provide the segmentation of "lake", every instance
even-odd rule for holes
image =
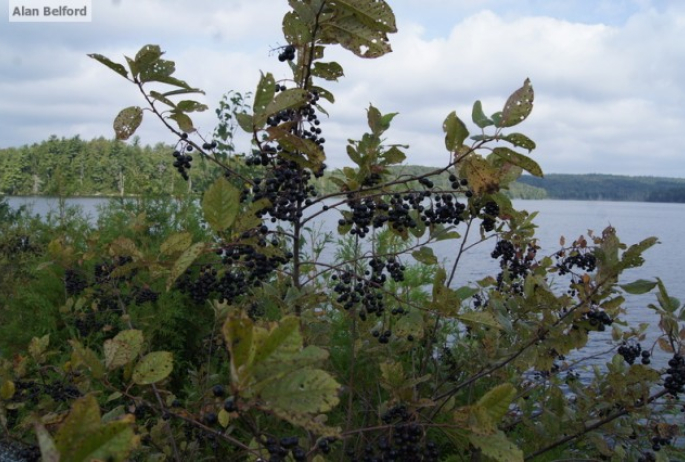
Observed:
[[[683,230],[685,226],[685,204],[645,203],[589,201],[514,200],[515,208],[539,212],[535,222],[538,226],[537,235],[541,248],[537,256],[552,254],[558,247],[560,236],[565,236],[567,244],[591,229],[597,234],[610,225],[616,228],[620,240],[629,245],[651,236],[658,236],[660,243],[645,252],[646,263],[641,267],[627,271],[622,282],[630,282],[636,279],[653,279],[660,276],[672,296],[685,301],[685,273],[682,266],[685,261],[685,247],[682,242]],[[498,263],[489,256],[495,244],[493,239],[472,248],[463,256],[453,285],[458,287],[498,272]],[[646,304],[656,303],[653,293],[640,296],[628,296],[626,306],[628,313],[626,317],[631,323],[648,322],[654,324],[658,318]],[[59,204],[57,198],[31,197],[8,197],[10,206],[28,205],[34,212],[43,216],[50,211],[57,211]],[[106,202],[107,198],[73,198],[65,200],[67,204],[81,207],[84,213],[93,218],[97,216],[97,206]],[[435,254],[445,262],[453,261],[460,243],[456,241],[444,241],[434,245]],[[610,330],[604,333],[596,333],[591,336],[592,349],[599,352],[610,347]],[[322,231],[331,230],[335,228],[340,213],[333,211],[320,224]],[[642,346],[650,348],[659,332],[655,325],[649,332]],[[666,354],[657,354],[654,359],[655,364],[668,359]],[[473,239],[478,241],[479,237],[475,231]],[[463,231],[463,226],[457,230]]]

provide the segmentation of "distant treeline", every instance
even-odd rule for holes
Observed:
[[[548,174],[543,179],[526,175],[520,178],[518,182],[546,190],[548,199],[631,201],[662,202],[676,202],[685,203],[685,179],[654,177],[639,177],[597,174]]]
[[[97,195],[131,195],[148,194],[159,195],[176,194],[190,190],[202,192],[220,172],[213,164],[195,159],[190,174],[190,182],[185,182],[174,168],[173,146],[160,143],[153,146],[141,145],[136,138],[130,144],[101,137],[86,142],[77,136],[69,139],[52,136],[48,140],[18,148],[0,149],[0,193],[8,195],[90,196]],[[588,174],[584,175],[550,174],[542,178],[523,176],[506,191],[510,197],[525,199],[561,199],[672,202],[685,202],[685,179]],[[405,165],[390,168],[395,176],[418,176],[434,171],[435,167]],[[343,176],[339,170],[332,170],[316,182],[315,187],[322,194],[336,192],[338,187],[330,180],[331,175]],[[452,189],[446,173],[433,178],[436,189]]]

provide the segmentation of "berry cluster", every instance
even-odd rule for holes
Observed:
[[[307,454],[305,449],[299,445],[299,438],[295,436],[291,436],[283,437],[278,440],[276,438],[269,436],[263,442],[270,456],[268,460],[270,462],[280,462],[288,460],[289,453],[295,461],[305,461],[307,458]]]
[[[191,167],[191,163],[193,159],[192,155],[190,153],[193,149],[193,145],[187,144],[184,150],[188,152],[186,155],[182,150],[177,150],[173,151],[173,156],[175,159],[173,165],[177,170],[184,180],[188,181],[189,177],[187,172]]]
[[[595,309],[591,309],[583,315],[588,320],[590,325],[594,327],[599,331],[605,331],[606,326],[610,326],[613,324],[613,320],[606,312]],[[649,359],[650,353],[647,351],[642,351],[643,364],[649,364]],[[647,363],[643,362],[645,357],[647,359]]]
[[[667,374],[664,380],[664,387],[672,396],[676,397],[678,393],[682,393],[685,392],[685,361],[682,355],[676,353],[668,362],[669,367],[666,372]]]
[[[671,439],[669,438],[664,437],[660,436],[655,436],[651,438],[652,448],[652,450],[656,452],[660,451],[663,446],[666,446],[671,444]]]
[[[630,344],[630,345],[625,342],[618,348],[618,354],[622,356],[627,364],[632,365],[638,357],[642,357],[641,362],[646,365],[651,362],[650,357],[651,355],[649,351],[645,350],[643,351],[640,343]]]
[[[383,435],[373,444],[365,445],[361,455],[356,454],[354,449],[347,450],[347,455],[352,462],[370,461],[424,462],[437,462],[441,454],[435,441],[425,439],[424,431],[420,425],[416,423],[401,422],[394,425],[387,435]]]
[[[295,47],[292,45],[286,45],[282,50],[280,54],[279,52],[278,59],[280,62],[291,61],[296,58],[295,57]]]
[[[135,297],[135,302],[137,305],[141,305],[147,302],[151,302],[152,303],[156,302],[159,297],[159,293],[154,291],[148,287],[144,287],[139,289]]]
[[[482,223],[483,230],[486,232],[489,232],[494,230],[496,223],[496,219],[499,214],[500,210],[498,204],[492,201],[486,203],[483,210],[484,216]]]
[[[84,276],[80,273],[73,269],[70,268],[65,270],[64,280],[65,288],[66,292],[68,296],[76,296],[83,292],[88,286],[87,282]]]
[[[490,256],[495,259],[500,258],[500,267],[503,271],[499,273],[497,277],[498,287],[501,288],[504,281],[504,273],[506,272],[510,280],[524,278],[528,273],[535,259],[537,252],[537,246],[531,244],[525,249],[518,248],[515,244],[510,241],[504,240],[499,240]],[[511,286],[518,293],[522,292],[522,287],[519,283]]]
[[[587,272],[591,272],[595,270],[597,261],[595,255],[589,252],[581,252],[578,250],[573,250],[570,255],[566,256],[564,251],[558,252],[555,257],[562,260],[556,265],[559,270],[559,274],[563,275],[571,272],[574,267],[581,269]]]

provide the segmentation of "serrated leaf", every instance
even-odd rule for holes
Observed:
[[[282,376],[277,380],[273,380],[261,388],[260,396],[266,407],[301,413],[317,413],[329,411],[339,403],[338,393],[340,386],[326,371],[315,369],[301,369]]]
[[[227,229],[234,223],[239,211],[240,205],[240,191],[236,188],[224,177],[220,176],[206,191],[202,200],[202,207],[204,218],[212,229],[216,232],[222,232]]]
[[[463,322],[469,324],[479,324],[484,326],[493,328],[497,329],[501,329],[502,327],[492,314],[488,312],[469,312],[457,316],[458,319]]]
[[[190,233],[186,232],[176,233],[171,235],[161,244],[160,248],[160,252],[164,255],[172,255],[179,252],[185,251],[192,243],[192,237]]]
[[[116,63],[110,60],[106,57],[100,54],[92,54],[86,55],[91,58],[96,60],[102,64],[108,67],[123,77],[128,79],[128,72],[122,64]]]
[[[533,107],[534,92],[529,78],[524,81],[524,85],[513,93],[508,99],[502,112],[502,118],[496,126],[501,127],[510,127],[518,124],[527,118],[531,112]]]
[[[499,462],[524,462],[524,457],[523,452],[513,443],[507,439],[506,435],[503,432],[499,431],[491,435],[470,435],[469,440],[473,446],[481,450],[482,454]]]
[[[133,329],[119,332],[114,338],[106,340],[104,344],[105,366],[110,370],[123,366],[134,360],[141,351],[143,344],[143,335],[142,331]]]
[[[434,254],[432,248],[425,246],[419,249],[412,252],[412,257],[421,263],[428,265],[432,265],[438,262],[437,258]]]
[[[507,148],[499,147],[493,149],[493,154],[496,156],[509,163],[525,170],[537,177],[543,177],[543,172],[539,165],[531,158]]]
[[[173,369],[173,357],[172,353],[164,351],[157,351],[148,354],[139,360],[134,368],[132,376],[133,382],[139,385],[147,385],[159,382],[169,376]]]
[[[516,394],[516,390],[513,385],[508,383],[499,385],[489,391],[478,400],[478,405],[484,408],[493,422],[497,424],[501,421],[508,411],[511,403]]]
[[[452,111],[445,120],[443,124],[443,130],[445,133],[445,146],[448,151],[452,152],[462,147],[466,138],[470,135],[465,125],[457,115],[455,111]]]
[[[482,108],[482,104],[479,100],[474,103],[472,111],[472,119],[475,124],[480,128],[484,128],[495,123],[485,115]]]
[[[204,250],[205,244],[202,242],[198,242],[189,247],[176,261],[167,279],[166,287],[168,292],[179,276],[184,273],[187,269]]]
[[[640,279],[633,282],[626,284],[620,285],[621,289],[628,293],[632,295],[637,295],[644,294],[649,292],[656,287],[657,283],[656,281],[651,281]]]
[[[195,129],[191,118],[186,114],[181,112],[173,111],[167,118],[174,120],[177,124],[180,130],[181,131],[187,133],[191,133],[195,131]]]
[[[336,62],[315,62],[311,72],[313,76],[322,78],[326,80],[332,81],[336,81],[344,75],[342,66]]]
[[[142,122],[143,118],[143,112],[141,108],[136,106],[132,106],[127,108],[126,108],[119,112],[114,121],[113,126],[117,140],[127,140],[135,132]]]
[[[520,133],[512,133],[505,136],[502,136],[501,139],[507,141],[515,146],[523,148],[529,151],[529,152],[536,148],[536,143],[526,136]]]

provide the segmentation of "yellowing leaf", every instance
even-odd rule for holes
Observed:
[[[205,244],[202,242],[197,242],[187,249],[176,261],[168,277],[166,287],[168,292],[178,277],[186,271],[186,270],[193,262],[204,250]]]
[[[533,107],[534,92],[529,78],[524,81],[524,85],[513,93],[508,99],[503,108],[501,121],[496,125],[499,127],[510,127],[518,124],[527,118],[531,112]]]
[[[134,368],[132,378],[134,383],[141,385],[147,385],[159,382],[164,379],[172,372],[173,366],[173,357],[172,353],[163,351],[156,351],[148,354],[139,361]]]
[[[177,233],[173,234],[167,238],[160,248],[161,253],[165,255],[172,255],[178,252],[185,251],[192,243],[192,238],[191,234],[187,232]]]
[[[489,391],[478,401],[478,405],[483,407],[495,424],[499,423],[508,411],[512,400],[516,394],[516,390],[514,386],[508,383],[499,385]]]
[[[254,338],[254,323],[247,317],[232,316],[228,318],[224,324],[222,331],[230,354],[231,372],[232,380],[238,384],[243,383],[243,375],[244,371],[251,363],[255,353]]]
[[[340,386],[326,371],[311,369],[302,369],[288,374],[277,380],[272,380],[261,389],[260,397],[267,407],[277,408],[286,411],[292,411],[300,413],[314,413],[327,412],[339,403],[338,393]]]
[[[126,330],[118,333],[115,337],[104,342],[105,366],[110,370],[124,365],[134,360],[140,352],[143,344],[143,333],[139,330]]]
[[[41,363],[44,359],[44,355],[49,345],[50,334],[46,334],[45,336],[39,338],[35,337],[32,338],[28,348],[31,356],[35,361]]]
[[[240,205],[240,191],[228,182],[229,181],[221,175],[207,190],[204,195],[202,201],[202,208],[205,219],[212,229],[217,232],[222,232],[231,226],[237,217]]]
[[[10,380],[5,380],[0,388],[0,399],[6,400],[10,400],[14,395],[16,388],[14,382]]]
[[[116,117],[114,121],[113,126],[117,140],[127,140],[137,129],[141,123],[143,118],[143,112],[141,108],[136,106],[132,106],[122,110]]]
[[[500,431],[492,435],[470,435],[469,440],[473,446],[481,450],[482,454],[499,462],[524,462],[523,452],[517,446],[507,439],[506,435]]]

